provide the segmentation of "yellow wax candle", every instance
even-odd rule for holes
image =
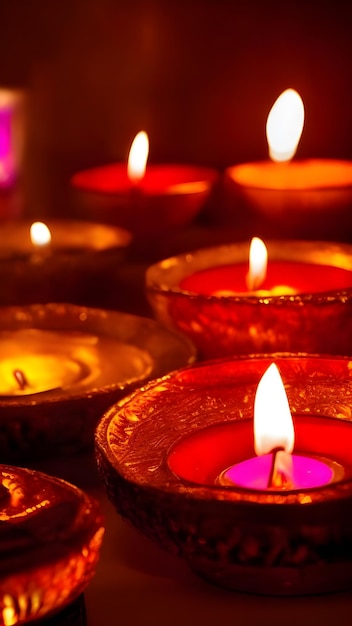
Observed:
[[[64,390],[66,394],[73,394],[92,385],[99,386],[119,382],[123,384],[147,375],[152,366],[150,357],[142,350],[114,339],[79,332],[51,331],[35,329],[22,329],[14,331],[0,331],[0,397],[14,397],[60,390]]]

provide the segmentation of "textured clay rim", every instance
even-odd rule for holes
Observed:
[[[43,498],[46,495],[45,487],[47,486],[55,491],[57,486],[59,494],[63,492],[68,494],[70,502],[75,501],[77,507],[72,510],[72,505],[68,503],[68,511],[70,518],[67,526],[62,524],[56,541],[53,540],[52,532],[47,527],[48,521],[43,519],[44,529],[44,534],[38,536],[31,542],[16,544],[16,525],[21,531],[21,518],[16,524],[11,520],[1,522],[4,529],[9,526],[14,528],[15,534],[15,541],[10,550],[5,546],[5,551],[0,546],[1,558],[1,577],[5,576],[18,568],[18,564],[23,564],[23,571],[42,565],[58,561],[64,558],[73,551],[77,552],[91,540],[99,529],[103,529],[103,518],[97,501],[89,495],[74,485],[62,479],[35,470],[7,465],[0,465],[0,473],[14,474],[20,480],[29,481],[34,474],[37,481],[42,481]],[[39,510],[38,517],[33,518],[34,525],[40,524],[40,517],[41,513]],[[28,536],[30,538],[31,518],[28,522],[29,530]],[[23,518],[24,532],[26,529],[26,518]],[[24,494],[27,491],[25,486]]]
[[[248,262],[249,242],[240,242],[235,244],[222,245],[193,251],[168,258],[149,266],[146,273],[146,290],[152,295],[174,296],[196,301],[210,303],[226,302],[236,304],[236,306],[268,304],[278,306],[300,306],[311,303],[318,304],[332,304],[339,303],[344,304],[352,299],[352,283],[351,288],[338,291],[334,290],[304,294],[272,296],[236,296],[216,296],[202,294],[185,290],[179,287],[179,283],[183,278],[199,271],[222,265]],[[314,263],[318,265],[330,265],[352,271],[352,245],[334,242],[287,240],[265,240],[269,258],[276,261],[282,260]],[[330,262],[332,257],[337,259],[334,263]],[[340,263],[343,256],[343,264]]]
[[[162,391],[166,391],[177,381],[177,377],[188,370],[196,371],[205,368],[225,364],[230,361],[258,361],[262,360],[280,363],[280,359],[321,359],[349,365],[350,358],[326,355],[313,355],[294,353],[279,353],[267,355],[254,355],[232,358],[224,358],[197,364],[172,373],[149,383],[142,388],[127,396],[110,408],[100,421],[96,431],[96,447],[108,463],[112,472],[128,483],[135,484],[141,489],[153,493],[159,492],[178,500],[186,499],[194,504],[209,501],[220,507],[243,506],[250,512],[249,504],[260,504],[262,513],[265,513],[265,505],[286,515],[295,510],[308,515],[314,508],[314,514],[331,514],[335,516],[341,507],[340,515],[346,508],[350,509],[352,502],[352,480],[348,480],[321,488],[290,492],[285,495],[268,494],[251,490],[210,486],[203,486],[191,484],[176,477],[167,466],[167,457],[173,444],[180,438],[188,434],[186,420],[183,434],[178,432],[177,437],[171,428],[168,441],[163,438],[161,447],[155,451],[152,474],[147,471],[141,475],[140,479],[134,482],[128,474],[128,454],[125,463],[116,457],[112,448],[113,429],[121,430],[127,441],[131,437],[132,445],[136,446],[136,439],[132,436],[139,423],[152,418],[152,412],[143,413],[143,407],[138,401],[151,398]],[[301,501],[307,494],[313,499],[309,506],[302,506]],[[185,386],[178,384],[179,392],[185,392]],[[128,412],[133,417],[130,421],[127,416]],[[140,412],[141,420],[137,419]],[[178,402],[176,396],[173,401]],[[207,425],[205,421],[202,427]]]

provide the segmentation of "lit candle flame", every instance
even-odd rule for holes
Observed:
[[[49,229],[45,223],[39,222],[34,222],[30,228],[30,236],[32,244],[37,247],[43,247],[49,245],[51,241],[51,234]]]
[[[282,449],[288,453],[292,453],[294,446],[294,431],[292,418],[286,393],[278,368],[273,362],[266,371],[259,382],[255,398],[254,409],[254,429],[255,451],[257,455],[267,454],[273,450],[278,448]]]
[[[140,131],[133,140],[129,153],[127,169],[128,177],[132,182],[137,183],[142,180],[145,174],[149,150],[149,143],[148,136],[145,131]]]
[[[299,94],[294,89],[287,89],[278,97],[270,111],[267,119],[266,132],[269,148],[269,154],[272,160],[277,161],[288,161],[294,156],[302,133],[304,122],[304,107],[303,102]]]
[[[273,362],[266,371],[259,382],[255,398],[254,409],[254,447],[257,455],[273,453],[273,461],[272,470],[268,485],[270,487],[278,487],[282,489],[289,487],[292,479],[292,459],[291,454],[293,450],[295,437],[292,418],[286,392],[277,366]]]
[[[251,241],[249,255],[249,271],[246,277],[247,288],[251,291],[259,288],[266,278],[268,254],[265,244],[259,237],[253,237]]]

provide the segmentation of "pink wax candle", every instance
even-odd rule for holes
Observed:
[[[325,420],[304,420],[304,426],[298,425],[298,451],[293,453],[295,442],[295,430],[285,389],[277,366],[273,362],[264,373],[257,387],[254,404],[254,418],[252,430],[246,422],[236,422],[236,437],[231,431],[233,425],[227,423],[227,427],[215,426],[198,433],[176,445],[168,460],[170,468],[177,474],[201,484],[212,481],[218,486],[256,490],[282,492],[319,488],[341,480],[345,473],[345,467],[335,459],[341,459],[341,450],[335,450],[333,442],[336,434],[333,434],[334,425]],[[231,458],[237,460],[214,475],[209,470],[210,466],[214,468],[226,465],[226,460]],[[331,459],[321,454],[321,448],[331,446]],[[250,452],[253,448],[250,441],[254,436],[254,455]],[[212,456],[210,465],[207,459]],[[343,424],[341,433],[343,437]]]
[[[17,179],[19,170],[22,150],[23,135],[23,128],[19,128],[19,113],[23,96],[20,91],[7,89],[0,89],[0,189],[7,189],[11,187]]]
[[[218,479],[219,483],[224,486],[238,486],[251,489],[271,489],[280,490],[305,489],[321,487],[336,479],[332,463],[327,460],[317,459],[310,456],[305,456],[292,455],[295,438],[294,429],[287,395],[277,366],[273,362],[262,377],[258,385],[254,405],[254,447],[258,456],[234,465],[222,472]],[[340,465],[339,476],[343,471]]]
[[[268,478],[270,475],[272,464],[272,455],[268,454],[252,458],[231,466],[229,469],[222,473],[221,480],[221,485],[235,486],[258,490],[266,490],[268,487]],[[312,457],[294,454],[292,457],[292,483],[295,488],[306,489],[317,487],[321,487],[331,482],[334,476],[334,471],[330,465],[326,462]]]

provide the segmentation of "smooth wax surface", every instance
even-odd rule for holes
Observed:
[[[294,190],[335,189],[351,189],[352,194],[352,162],[343,160],[319,159],[297,160],[293,159],[293,161],[277,163],[272,161],[264,161],[241,164],[227,168],[227,172],[234,182],[243,187],[263,189]]]
[[[278,286],[287,286],[297,293],[316,293],[334,290],[339,291],[352,287],[352,271],[341,268],[311,263],[269,260],[266,280],[260,285],[258,296],[263,291],[273,289]],[[188,291],[209,295],[216,295],[217,291],[222,291],[237,294],[247,294],[248,290],[245,279],[248,271],[248,264],[239,263],[234,265],[220,266],[206,269],[186,277],[180,283],[181,288]],[[282,296],[285,292],[285,287],[282,291]],[[254,290],[253,295],[257,294]]]
[[[114,339],[85,333],[59,330],[22,329],[11,331],[0,331],[0,348],[1,352],[0,369],[0,398],[25,396],[45,392],[70,395],[82,393],[88,388],[108,385],[117,382],[122,385],[130,384],[134,381],[148,376],[152,367],[152,362],[148,353],[137,347]],[[24,375],[28,383],[24,388],[20,389],[13,374],[15,370],[20,370]]]
[[[196,484],[213,485],[220,474],[232,465],[241,464],[251,459],[252,463],[250,468],[251,476],[250,481],[255,480],[255,472],[268,469],[265,464],[270,464],[270,455],[255,457],[253,437],[253,420],[237,420],[232,423],[217,424],[207,428],[201,428],[194,433],[190,434],[175,444],[168,458],[168,464],[171,470],[182,479]],[[294,426],[296,439],[294,452],[301,455],[298,459],[318,457],[328,459],[341,465],[344,469],[346,478],[352,478],[352,466],[350,452],[352,444],[352,424],[341,420],[330,419],[318,416],[306,416],[302,414],[294,418]],[[302,489],[320,485],[304,484],[309,478],[303,479],[304,463],[296,461],[297,469],[301,474],[297,477],[302,482],[297,487]],[[325,466],[314,469],[321,471],[322,483],[329,482],[330,475]],[[264,480],[258,484],[265,487],[265,480],[269,473],[264,474]],[[238,473],[242,474],[242,487],[245,480],[240,468]],[[254,484],[249,487],[255,489]],[[263,462],[265,467],[260,467]]]
[[[148,353],[138,347],[124,343],[113,338],[78,332],[67,332],[63,330],[51,331],[32,328],[19,330],[7,331],[0,330],[0,347],[1,351],[0,372],[0,397],[23,396],[50,391],[57,394],[78,394],[86,389],[118,383],[122,386],[148,376],[152,367],[152,362]],[[22,390],[17,385],[13,373],[16,369],[22,371],[28,383]]]
[[[113,163],[80,172],[73,175],[71,182],[73,186],[79,188],[100,193],[122,195],[130,193],[134,189],[138,189],[145,195],[169,195],[176,194],[197,193],[207,188],[217,177],[215,171],[209,168],[187,165],[168,164],[163,165],[155,164],[148,164],[143,178],[137,183],[132,182],[127,176],[127,165],[123,163]]]
[[[267,490],[269,487],[268,483],[272,464],[272,454],[267,454],[248,459],[232,466],[222,473],[220,479],[221,484],[229,486],[260,490]],[[308,456],[294,454],[292,457],[292,473],[288,478],[291,486],[284,489],[306,489],[328,485],[332,480],[334,476],[334,472],[329,464],[321,460]],[[277,491],[283,490],[280,487],[274,488]]]

